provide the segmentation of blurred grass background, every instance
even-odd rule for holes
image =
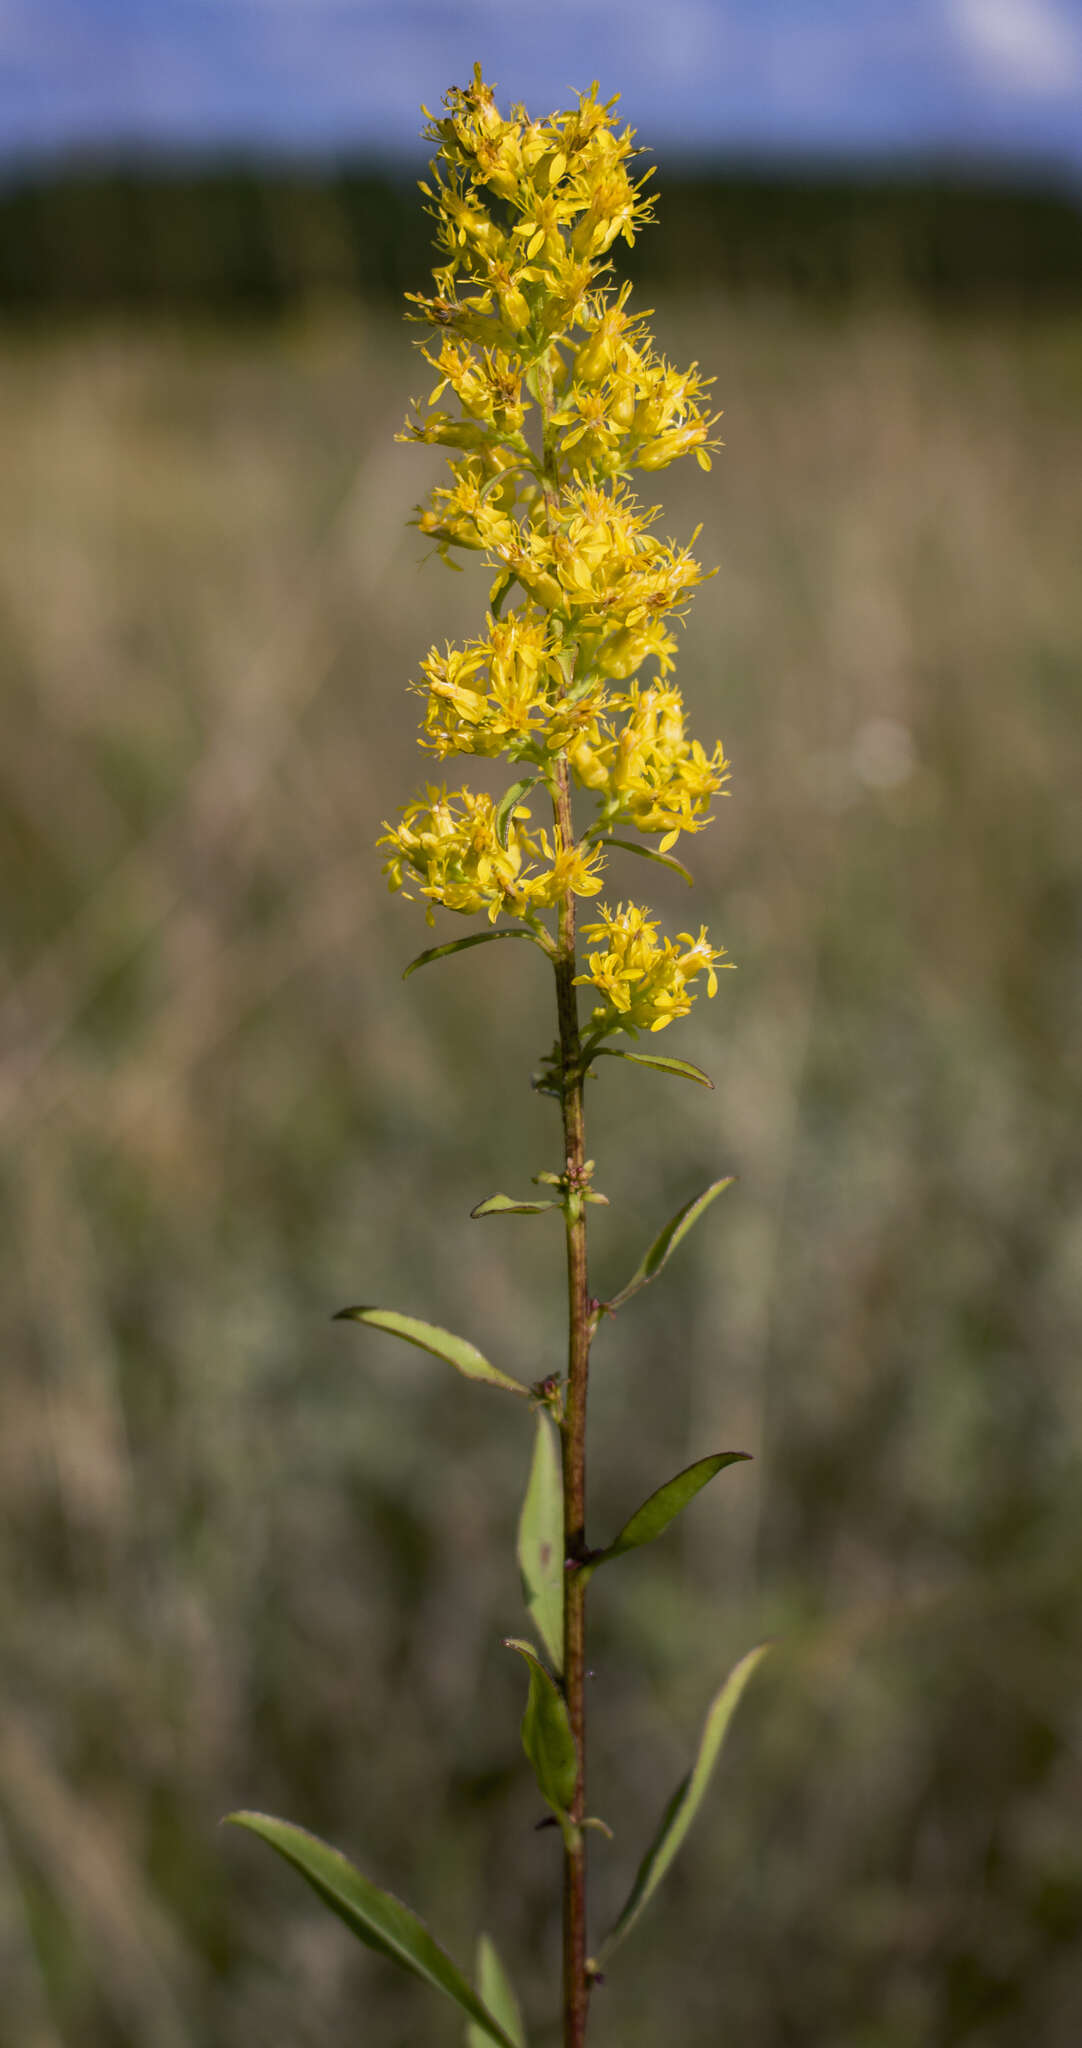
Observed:
[[[522,1626],[511,1545],[530,1441],[523,1416],[390,1341],[327,1320],[347,1300],[380,1300],[447,1323],[526,1378],[559,1365],[561,1244],[546,1219],[469,1222],[471,1204],[559,1162],[554,1110],[527,1083],[554,1030],[543,962],[484,952],[399,981],[427,934],[416,909],[384,895],[371,842],[423,771],[406,684],[431,641],[476,630],[487,578],[446,575],[404,524],[440,459],[391,439],[421,374],[393,308],[315,299],[248,327],[103,310],[73,326],[8,325],[0,341],[0,660],[5,698],[0,800],[7,981],[2,1006],[6,1289],[0,1463],[4,1534],[0,1906],[2,2048],[317,2048],[344,2038],[415,2048],[457,2039],[451,2012],[356,1946],[269,1856],[216,1828],[229,1807],[257,1804],[323,1831],[417,1907],[460,1958],[488,1925],[540,2015],[554,2008],[556,1857],[518,1748],[521,1675],[498,1641]],[[1082,653],[1082,315],[1068,304],[941,311],[904,293],[824,303],[765,288],[722,296],[707,275],[657,302],[662,344],[715,370],[728,448],[711,475],[667,473],[664,526],[722,564],[689,616],[678,673],[703,739],[723,736],[734,776],[713,830],[690,847],[698,894],[651,870],[646,892],[673,925],[705,917],[740,966],[669,1045],[715,1073],[717,1093],[612,1069],[591,1090],[589,1147],[613,1210],[594,1212],[594,1278],[608,1291],[675,1207],[721,1171],[740,1176],[664,1278],[598,1341],[593,1419],[595,1541],[678,1466],[717,1447],[750,1451],[658,1546],[596,1585],[591,1804],[617,1831],[595,1854],[597,1919],[616,1909],[723,1671],[764,1633],[782,1645],[746,1702],[704,1820],[596,2003],[597,2048],[1075,2048],[1082,2002],[1082,1525],[1079,664]]]

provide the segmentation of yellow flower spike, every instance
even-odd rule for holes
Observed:
[[[459,645],[430,649],[414,687],[424,702],[420,745],[441,761],[459,753],[530,764],[555,796],[564,768],[596,801],[596,823],[585,841],[534,827],[518,783],[501,806],[486,795],[427,789],[382,839],[389,886],[459,913],[536,919],[602,889],[605,834],[630,827],[668,847],[704,826],[730,771],[720,744],[708,750],[687,734],[683,702],[670,677],[677,648],[672,629],[704,575],[692,549],[657,534],[658,511],[637,499],[627,479],[692,454],[704,466],[716,447],[709,380],[694,362],[682,370],[657,352],[628,285],[611,279],[611,248],[621,238],[630,243],[654,211],[633,138],[594,86],[570,109],[536,121],[515,105],[504,117],[478,68],[468,86],[452,90],[427,130],[438,151],[425,192],[436,221],[440,254],[431,295],[411,295],[412,308],[436,333],[422,348],[435,382],[426,410],[415,409],[403,437],[447,447],[449,476],[433,489],[416,522],[450,563],[459,551],[480,553],[493,579],[485,632]],[[660,1030],[688,1011],[698,985],[713,995],[722,954],[703,933],[666,939],[645,909],[629,903],[586,927],[589,969],[578,977],[598,994],[595,1019],[626,1030]]]

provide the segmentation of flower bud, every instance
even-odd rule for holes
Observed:
[[[636,467],[648,471],[661,469],[688,452],[703,440],[703,428],[689,425],[672,429],[653,440],[644,448],[638,451],[632,458]]]

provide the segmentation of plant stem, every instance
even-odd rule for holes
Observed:
[[[575,899],[569,890],[560,908],[558,950],[555,969],[563,1084],[562,1103],[567,1183],[568,1381],[562,1426],[565,1582],[564,1586],[565,1696],[578,1755],[578,1773],[571,1818],[576,1830],[565,1846],[563,1908],[563,1968],[564,2048],[584,2048],[590,1987],[586,1971],[586,1850],[581,1824],[584,1817],[585,1711],[585,1578],[575,1566],[585,1558],[586,1411],[591,1328],[587,1265],[586,1218],[581,1198],[585,1152],[583,1081],[576,993],[573,984],[576,962]],[[557,774],[556,821],[565,845],[573,842],[567,762],[561,759]]]
[[[559,1032],[565,1162],[568,1299],[568,1376],[561,1428],[564,1516],[564,1692],[578,1759],[575,1795],[570,1810],[572,1826],[564,1846],[562,1999],[563,2005],[563,2048],[585,2048],[591,1985],[586,1971],[586,1839],[581,1825],[585,1815],[585,1578],[576,1566],[585,1560],[586,1428],[589,1355],[592,1331],[587,1266],[586,1212],[583,1198],[585,1179],[584,1078],[576,990],[576,910],[574,893],[568,889],[560,904],[555,972]],[[546,357],[540,367],[538,396],[541,419],[544,510],[550,534],[555,533],[559,487],[558,457],[552,428],[553,382],[551,359]],[[555,763],[554,818],[558,845],[569,848],[575,841],[567,757],[561,754]]]

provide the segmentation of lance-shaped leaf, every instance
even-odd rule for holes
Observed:
[[[521,2036],[516,2037],[493,2013],[421,1921],[407,1906],[360,1874],[339,1852],[299,1827],[260,1813],[241,1811],[228,1815],[229,1820],[261,1837],[301,1874],[320,1898],[363,1943],[436,1988],[460,2006],[477,2028],[479,2041],[500,2043],[500,2048],[521,2048]]]
[[[427,950],[415,957],[403,972],[402,980],[407,979],[415,970],[438,960],[474,947],[505,939],[526,939],[538,944],[534,933],[520,928],[502,928],[479,933],[474,933],[462,938]]]
[[[494,814],[494,822],[498,839],[501,846],[506,848],[514,811],[523,797],[537,782],[538,776],[530,776],[515,783],[506,792],[496,807]]]
[[[496,1368],[469,1342],[424,1321],[390,1310],[361,1305],[348,1307],[337,1313],[334,1320],[354,1320],[396,1336],[448,1362],[466,1378],[490,1384],[529,1398],[529,1389],[519,1381]]]
[[[567,686],[560,699],[561,707],[565,710],[580,701],[597,687],[597,675],[588,668],[578,680],[573,680],[569,672],[573,657],[561,658],[561,665],[567,678]]]
[[[516,2048],[528,2048],[520,2010],[512,1985],[491,1938],[483,1933],[479,1938],[475,1971],[475,1979],[478,1992],[485,2007],[499,2023]],[[488,2048],[488,2038],[475,2023],[469,2022],[466,2031],[466,2048]]]
[[[539,1410],[529,1479],[518,1526],[517,1551],[524,1601],[558,1675],[563,1671],[564,1652],[563,1631],[564,1572],[563,1555],[563,1494],[562,1475],[555,1431],[545,1411]]]
[[[692,1063],[675,1057],[635,1052],[613,1047],[600,1047],[589,1055],[591,1060],[601,1056],[616,1057],[681,1078],[692,1080],[710,1089],[716,1086],[705,1072]]]
[[[622,1290],[603,1305],[607,1312],[614,1311],[657,1276],[679,1244],[719,1193],[732,1184],[733,1177],[729,1176],[714,1183],[683,1206],[665,1227],[649,1248],[632,1278]]]
[[[643,1860],[623,1910],[599,1951],[598,1962],[603,1964],[634,1925],[673,1862],[703,1800],[734,1713],[745,1688],[770,1646],[764,1643],[751,1651],[734,1668],[709,1707],[694,1765],[672,1797],[654,1839]]]
[[[609,1546],[594,1555],[583,1569],[585,1575],[591,1574],[602,1564],[655,1540],[720,1470],[736,1462],[747,1461],[749,1453],[725,1453],[708,1456],[690,1465],[648,1497]]]
[[[499,1214],[534,1214],[561,1207],[560,1203],[547,1199],[519,1200],[497,1193],[476,1206],[470,1213],[473,1219]]]
[[[599,835],[594,843],[606,847],[615,847],[632,854],[652,861],[677,873],[689,886],[693,884],[693,876],[681,862],[671,855],[627,839],[606,834]]]
[[[575,1794],[578,1772],[577,1752],[565,1701],[559,1687],[540,1661],[532,1645],[519,1639],[506,1639],[505,1646],[518,1652],[528,1664],[530,1674],[528,1698],[521,1731],[524,1751],[534,1770],[541,1794],[563,1825]]]
[[[513,571],[504,571],[494,580],[489,593],[489,607],[495,619],[499,619],[506,597],[516,578]]]

